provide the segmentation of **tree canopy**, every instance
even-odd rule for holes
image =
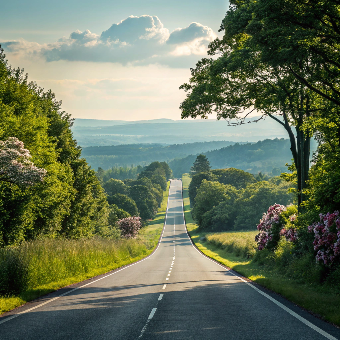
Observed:
[[[209,54],[215,57],[202,59],[191,72],[190,82],[181,86],[187,93],[187,97],[181,105],[182,118],[193,117],[206,118],[209,113],[216,112],[218,119],[229,119],[231,125],[242,124],[249,113],[255,110],[273,119],[285,128],[291,143],[290,147],[297,173],[298,199],[300,205],[304,198],[303,192],[307,185],[309,173],[310,137],[320,126],[318,117],[324,117],[339,127],[338,108],[338,76],[339,72],[338,53],[338,39],[339,5],[334,2],[317,2],[317,6],[311,6],[311,1],[273,0],[245,1],[232,1],[229,9],[221,25],[224,35],[222,39],[218,38],[210,44]]]
[[[100,232],[104,228],[108,227],[108,204],[103,190],[94,172],[80,156],[80,149],[73,138],[71,130],[72,121],[69,115],[61,109],[61,102],[57,101],[52,91],[45,91],[36,84],[28,81],[28,76],[20,69],[12,69],[7,63],[3,50],[0,49],[0,170],[0,246],[13,245],[43,235],[53,237],[61,236],[70,237],[88,237]]]

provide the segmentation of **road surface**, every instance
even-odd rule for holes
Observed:
[[[180,180],[173,180],[171,184],[166,221],[161,241],[156,251],[149,257],[135,264],[80,284],[75,288],[66,288],[55,293],[51,297],[28,304],[0,318],[0,339],[83,339],[202,339],[206,340],[225,339],[299,339],[340,339],[340,330],[316,318],[277,295],[267,292],[246,281],[204,256],[192,245],[185,228],[182,204],[182,185]]]

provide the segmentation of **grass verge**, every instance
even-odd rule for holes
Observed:
[[[39,240],[25,243],[10,254],[15,262],[19,259],[25,263],[28,285],[22,293],[12,296],[0,297],[0,315],[38,297],[58,289],[110,271],[139,260],[149,255],[156,247],[164,224],[170,183],[168,183],[167,189],[164,193],[162,204],[156,217],[145,227],[141,229],[137,238],[128,240],[123,239],[113,240],[98,238],[77,240],[55,239]],[[16,276],[12,276],[13,284],[19,284],[21,272]],[[8,250],[4,249],[0,251],[0,258],[8,255]]]
[[[190,183],[190,177],[186,174],[182,177],[183,185],[183,192],[185,215],[188,231],[193,241],[200,251],[215,260],[257,283],[279,294],[323,319],[336,325],[340,326],[340,292],[339,281],[334,285],[309,282],[303,280],[299,274],[293,272],[300,270],[304,260],[308,266],[308,261],[301,259],[295,263],[288,263],[284,269],[281,262],[277,259],[264,256],[260,257],[256,256],[254,258],[256,244],[254,240],[257,231],[237,232],[208,233],[200,231],[191,216],[191,209],[188,194],[188,187]]]

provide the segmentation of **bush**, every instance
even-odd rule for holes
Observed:
[[[255,238],[255,240],[258,244],[258,249],[260,250],[267,249],[271,250],[276,248],[278,243],[280,239],[280,232],[283,227],[280,220],[280,214],[285,210],[285,206],[278,204],[274,204],[268,208],[267,213],[264,213],[259,225],[258,224],[257,228],[260,232]]]
[[[340,261],[340,219],[339,212],[335,211],[334,213],[320,214],[320,222],[315,223],[309,226],[308,230],[310,233],[314,232],[314,250],[317,252],[315,257],[317,262],[320,262],[327,266],[331,266],[336,263]]]
[[[135,217],[130,217],[124,218],[118,221],[117,223],[121,231],[121,233],[122,237],[127,238],[134,238],[137,236],[138,232],[141,227],[140,217],[133,216]]]

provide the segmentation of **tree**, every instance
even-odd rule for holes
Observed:
[[[245,171],[239,169],[233,168],[228,168],[226,169],[220,169],[212,170],[211,173],[216,176],[218,182],[231,185],[238,189],[243,188],[244,188],[249,184],[256,182],[256,181],[253,175]]]
[[[209,161],[205,155],[201,154],[197,156],[195,161],[192,167],[191,168],[191,175],[198,174],[196,173],[206,172],[210,170],[210,165]]]
[[[138,184],[131,186],[129,191],[130,195],[130,196],[135,202],[137,206],[141,218],[145,221],[146,221],[155,217],[157,210],[158,204],[152,192],[148,187],[144,185],[143,185]]]
[[[299,81],[289,70],[278,65],[268,63],[263,59],[261,46],[254,41],[251,34],[255,29],[247,26],[252,19],[253,12],[253,1],[249,0],[240,2],[234,1],[222,23],[221,30],[226,30],[223,39],[217,39],[210,44],[209,54],[217,56],[217,58],[202,59],[191,72],[192,76],[189,84],[183,84],[180,88],[188,92],[187,97],[181,105],[182,118],[201,116],[203,118],[214,111],[219,119],[229,119],[231,125],[243,124],[251,111],[256,110],[264,116],[272,118],[286,129],[290,140],[292,154],[297,171],[298,183],[298,200],[299,206],[303,199],[303,191],[306,187],[308,179],[311,130],[304,123],[323,107],[319,96],[307,86]]]
[[[219,203],[202,215],[202,220],[200,226],[201,229],[205,229],[210,232],[211,231],[222,231],[233,230],[234,228],[235,219],[237,215],[238,208],[235,202],[240,194],[238,190],[233,186],[226,184],[225,188],[227,195],[227,199]]]
[[[128,189],[127,188],[123,181],[116,179],[110,178],[108,181],[103,184],[103,187],[106,193],[110,196],[117,194],[126,194]]]
[[[203,180],[212,181],[217,181],[217,177],[210,172],[200,172],[202,173],[198,173],[192,176],[192,179],[189,185],[189,192],[190,204],[193,205],[194,205],[195,198],[197,194],[197,191],[201,184],[202,184]]]
[[[337,1],[287,0],[261,0],[249,2],[249,8],[252,13],[252,17],[245,25],[245,29],[250,36],[252,43],[260,46],[262,59],[267,63],[274,66],[279,65],[287,69],[296,79],[323,98],[339,107],[340,103],[340,92],[338,80],[340,75],[340,59],[338,51],[340,44],[340,5]]]
[[[203,180],[200,186],[197,191],[197,194],[195,198],[195,202],[193,210],[192,209],[193,216],[199,225],[201,225],[203,216],[206,212],[210,210],[215,206],[216,206],[223,201],[225,201],[229,198],[226,192],[226,186],[218,182],[212,181]]]
[[[127,212],[132,216],[138,216],[138,209],[136,204],[133,199],[132,199],[126,195],[118,193],[108,197],[108,202],[110,205],[115,204],[118,208],[122,209]]]
[[[32,156],[28,150],[24,148],[24,143],[20,141],[15,137],[11,137],[4,141],[0,141],[0,181],[4,181],[20,185],[28,186],[43,181],[43,179],[46,174],[46,170],[41,168],[36,167],[31,160]]]

